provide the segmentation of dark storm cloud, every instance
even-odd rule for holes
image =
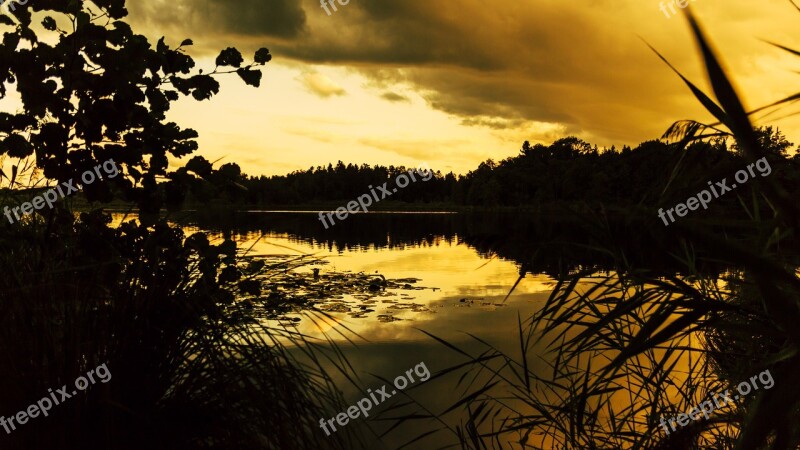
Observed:
[[[262,35],[284,37],[297,37],[305,26],[306,19],[305,12],[297,0],[208,0],[213,15],[219,17],[220,24],[229,30],[246,35]]]
[[[674,92],[681,84],[653,55],[619,16],[622,9],[602,0],[588,4],[545,1],[496,0],[491,3],[477,0],[441,1],[417,0],[389,1],[353,0],[336,15],[311,22],[309,38],[278,43],[277,52],[308,62],[348,65],[391,89],[391,82],[413,86],[432,107],[459,117],[466,125],[498,127],[497,117],[515,123],[532,121],[563,124],[569,131],[602,137],[606,141],[630,142],[659,136],[672,120],[683,117],[671,116],[664,110],[675,105]],[[309,0],[304,3],[310,18],[318,6],[316,1]],[[687,61],[692,55],[682,51],[676,62]],[[654,14],[648,20],[666,20]]]
[[[149,0],[128,1],[128,7],[134,20],[145,22],[152,27],[171,28],[182,25],[185,34],[202,35],[214,34],[265,37],[294,38],[300,36],[306,25],[306,14],[298,0]]]

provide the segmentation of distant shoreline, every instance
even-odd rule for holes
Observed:
[[[438,203],[434,204],[391,202],[386,202],[378,207],[370,209],[366,214],[374,213],[391,214],[448,214],[471,213],[536,213],[550,215],[574,214],[576,210],[587,212],[602,209],[611,210],[619,212],[628,209],[623,206],[607,206],[566,203],[547,205],[501,206],[492,207],[480,206],[464,206]],[[237,205],[213,203],[209,204],[201,204],[191,203],[183,206],[179,212],[232,213],[287,213],[310,214],[333,211],[342,206],[340,203],[291,205]],[[123,204],[117,202],[101,206],[106,212],[122,212],[135,211],[137,207],[133,204]],[[88,211],[98,207],[85,201],[73,202],[73,209],[77,211]],[[162,212],[168,211],[162,207]]]

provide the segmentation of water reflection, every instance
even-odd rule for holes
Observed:
[[[317,213],[275,213],[255,212],[221,216],[202,213],[183,214],[169,218],[183,225],[187,232],[202,230],[218,237],[229,236],[256,254],[306,254],[326,260],[326,265],[319,267],[322,273],[382,274],[389,279],[418,279],[413,290],[389,289],[368,306],[372,314],[352,315],[364,300],[347,294],[340,301],[347,309],[331,310],[332,320],[301,320],[296,326],[298,331],[313,337],[330,337],[361,378],[361,387],[353,386],[345,375],[336,375],[336,382],[351,403],[365,396],[363,389],[384,384],[370,373],[392,379],[422,361],[434,372],[461,362],[458,353],[429,337],[428,332],[473,355],[487,348],[472,335],[508,354],[519,354],[518,323],[538,310],[551,293],[558,275],[585,269],[601,272],[613,272],[613,258],[592,248],[593,237],[577,219],[542,219],[534,214],[358,214],[326,230],[317,219]],[[366,429],[385,430],[390,426],[383,422],[354,421],[349,426],[360,427],[369,438],[369,448],[397,448],[412,437],[442,428],[415,448],[432,448],[453,443],[460,412],[455,410],[445,423],[433,419],[405,424],[380,440]],[[666,273],[676,273],[658,242],[663,240],[652,231],[635,224],[611,224],[601,238],[617,239],[638,264]],[[408,392],[432,411],[442,412],[464,394],[453,377],[431,380]],[[547,373],[549,366],[537,357],[531,362],[533,371]],[[708,266],[704,270],[719,273],[725,268]],[[546,342],[537,347],[538,355],[545,355]],[[387,316],[394,320],[379,320]]]

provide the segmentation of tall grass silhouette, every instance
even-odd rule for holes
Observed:
[[[3,438],[2,448],[199,448],[354,448],[358,438],[347,430],[329,438],[318,432],[318,418],[344,404],[329,371],[352,372],[331,341],[312,339],[279,322],[255,318],[250,303],[238,300],[259,285],[269,286],[269,279],[305,263],[296,257],[272,266],[246,254],[227,239],[215,243],[202,232],[186,237],[180,229],[161,223],[152,228],[129,221],[117,227],[109,227],[109,217],[99,212],[83,213],[77,219],[60,204],[48,220],[35,214],[14,225],[4,225],[0,241],[0,349],[2,386],[0,390],[0,414],[11,416],[87,370],[107,361],[112,380],[53,408],[49,417],[22,426]],[[323,312],[293,309],[310,321],[327,321]],[[233,266],[241,276],[231,277]],[[271,302],[276,310],[285,303]],[[227,268],[218,265],[224,258]]]

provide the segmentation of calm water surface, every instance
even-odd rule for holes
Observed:
[[[569,225],[523,220],[518,216],[484,215],[383,213],[354,215],[327,230],[319,223],[316,213],[288,212],[252,212],[223,216],[184,214],[170,218],[184,225],[187,232],[206,231],[219,238],[226,234],[255,254],[314,255],[327,261],[320,272],[380,273],[388,279],[419,279],[412,285],[423,289],[391,289],[368,306],[375,311],[358,318],[344,312],[331,313],[335,320],[324,323],[305,319],[297,324],[298,330],[310,336],[331,338],[336,342],[354,369],[363,387],[377,388],[385,384],[374,376],[394,379],[423,361],[432,373],[465,360],[462,356],[428,336],[426,332],[446,340],[467,353],[475,355],[487,349],[473,335],[510,354],[519,355],[518,320],[527,318],[546,300],[553,287],[556,267],[577,268],[603,264],[590,255],[556,248],[542,252],[537,243],[544,237],[551,241],[568,232]],[[387,427],[384,422],[355,419],[346,427],[359,427],[372,449],[392,449],[427,431],[442,430],[408,448],[434,448],[454,442],[453,427],[459,423],[459,412],[454,412],[444,417],[448,428],[438,421],[426,419],[403,425],[381,439],[374,435]],[[443,412],[465,393],[455,377],[430,380],[407,392],[431,412]],[[335,375],[337,384],[352,405],[367,394],[342,376]],[[340,301],[356,311],[362,301],[346,294]],[[521,273],[526,273],[521,282],[510,292]],[[530,258],[537,250],[537,260]]]

